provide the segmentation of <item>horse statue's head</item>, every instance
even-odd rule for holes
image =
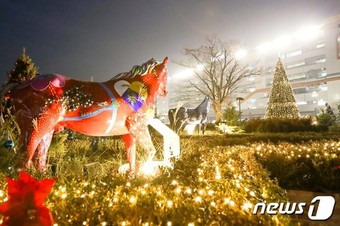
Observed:
[[[111,81],[113,80],[115,85],[114,86],[117,92],[124,96],[124,92],[130,87],[131,92],[127,93],[134,93],[135,97],[140,100],[136,107],[134,107],[135,110],[139,109],[141,105],[145,104],[150,107],[154,105],[157,96],[166,96],[167,92],[167,86],[166,88],[167,78],[167,65],[168,59],[167,57],[161,62],[152,59],[141,65],[137,65],[133,67],[130,71],[118,74],[111,79]]]
[[[166,96],[167,92],[167,86],[166,88],[167,78],[167,70],[168,56],[161,62],[157,61],[153,59],[151,59],[145,63],[141,65],[136,65],[128,72],[120,73],[115,76],[110,80],[118,80],[122,79],[130,82],[136,80],[143,82],[147,89],[149,94],[154,95],[162,96]]]
[[[154,65],[151,69],[149,74],[142,76],[142,80],[149,90],[149,93],[152,95],[162,96],[162,97],[166,96],[168,92],[167,89],[167,73],[168,75],[167,67],[168,59],[167,57],[162,61],[164,62],[157,62],[155,61]],[[152,58],[150,61],[154,61]]]

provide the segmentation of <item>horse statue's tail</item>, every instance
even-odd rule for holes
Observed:
[[[11,83],[4,85],[0,90],[0,99],[2,100],[3,97],[11,90],[19,84],[17,83]]]
[[[8,107],[4,101],[4,98],[8,92],[14,88],[19,84],[17,83],[11,83],[4,85],[0,90],[0,124],[3,123],[3,115],[7,109]]]

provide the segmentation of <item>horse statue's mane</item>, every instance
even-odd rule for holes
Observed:
[[[162,62],[157,61],[153,58],[148,61],[144,63],[141,65],[136,65],[128,72],[126,72],[120,73],[112,77],[111,80],[115,80],[124,78],[128,78],[131,79],[137,76],[138,75],[142,76],[147,74],[151,72],[154,68],[156,66],[162,63]]]

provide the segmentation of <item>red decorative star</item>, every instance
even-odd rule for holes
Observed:
[[[51,214],[48,208],[43,204],[45,200],[50,192],[56,179],[46,179],[39,181],[27,173],[21,171],[18,180],[14,180],[10,178],[6,178],[8,185],[8,200],[0,204],[0,214],[5,216],[1,225],[6,226],[18,225],[33,226],[45,226],[53,224],[53,219]]]

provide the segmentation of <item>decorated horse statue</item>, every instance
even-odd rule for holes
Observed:
[[[27,151],[23,162],[27,168],[31,167],[32,161],[38,170],[44,170],[46,163],[47,154],[53,135],[65,127],[77,132],[90,136],[113,136],[122,135],[125,145],[127,158],[130,168],[129,175],[134,175],[136,168],[136,141],[147,151],[150,160],[155,156],[155,150],[147,126],[147,111],[153,108],[157,96],[164,96],[168,93],[166,88],[167,76],[167,67],[168,57],[162,62],[158,62],[152,59],[140,66],[135,66],[129,72],[118,74],[108,81],[102,83],[76,80],[57,74],[40,75],[32,80],[10,88],[9,94],[16,121],[20,129],[20,143],[22,150]]]
[[[182,130],[187,126],[192,126],[194,130],[197,124],[198,126],[198,132],[199,134],[201,129],[203,134],[205,133],[205,132],[208,120],[207,119],[210,103],[209,97],[205,97],[201,104],[200,104],[194,109],[189,109],[184,107],[174,108],[169,110],[168,115],[170,123],[170,128],[174,130],[177,133]]]

